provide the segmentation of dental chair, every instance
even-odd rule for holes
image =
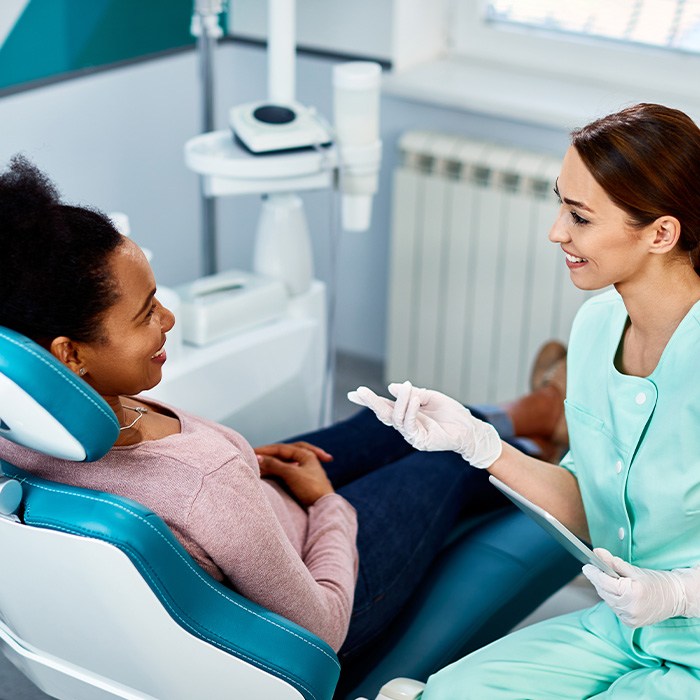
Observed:
[[[192,559],[158,516],[129,499],[43,480],[5,462],[0,462],[0,647],[17,668],[48,695],[66,700],[185,700],[229,698],[329,700],[335,698],[375,697],[381,686],[397,675],[423,679],[432,671],[506,632],[578,571],[579,566],[564,550],[525,516],[511,508],[464,523],[442,551],[428,580],[384,637],[351,665],[337,689],[341,665],[331,647],[307,630],[256,605],[207,575]],[[119,426],[113,413],[100,396],[33,341],[0,326],[0,436],[48,454],[76,461],[76,470],[103,456],[117,439]],[[408,697],[400,687],[388,685],[384,697]]]

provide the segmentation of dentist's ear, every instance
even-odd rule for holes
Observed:
[[[665,254],[671,251],[676,245],[680,237],[681,229],[681,224],[677,218],[670,216],[664,216],[659,218],[651,224],[651,228],[653,235],[651,242],[651,253]]]

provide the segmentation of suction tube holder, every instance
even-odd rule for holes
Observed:
[[[339,146],[341,160],[340,165],[341,217],[343,231],[365,231],[370,227],[372,208],[372,199],[378,188],[378,178],[382,149],[382,144],[380,140],[364,146]]]
[[[355,61],[334,66],[333,75],[335,129],[338,152],[340,179],[342,229],[349,231],[363,231],[369,228],[371,218],[372,198],[378,188],[378,176],[382,147],[379,137],[379,107],[381,76],[381,66],[376,62]]]

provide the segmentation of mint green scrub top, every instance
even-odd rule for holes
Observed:
[[[644,378],[622,375],[615,367],[615,358],[628,318],[621,298],[615,291],[603,293],[585,303],[574,321],[568,353],[566,414],[571,447],[561,464],[578,478],[593,546],[603,547],[637,566],[665,570],[700,564],[700,379],[697,372],[700,359],[700,302],[696,303],[677,328],[652,374]],[[623,625],[604,601],[591,608],[547,620],[515,632],[459,660],[430,677],[422,700],[571,700],[579,698],[619,700],[700,698],[700,619],[674,618],[634,630]]]
[[[590,300],[579,311],[572,331],[568,355],[566,415],[570,438],[570,451],[561,463],[578,478],[593,547],[604,547],[616,555],[640,567],[663,569],[692,566],[700,562],[700,314],[699,301],[682,321],[668,343],[655,370],[646,378],[623,375],[615,368],[615,357],[629,316],[619,294],[611,290]]]

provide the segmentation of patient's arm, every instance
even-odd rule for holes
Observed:
[[[320,498],[304,512],[299,505],[279,494],[268,494],[274,487],[262,481],[256,468],[238,455],[211,472],[205,479],[189,514],[187,529],[237,591],[267,608],[301,625],[321,637],[337,650],[346,637],[352,607],[357,569],[356,533],[357,523],[355,509],[339,495],[330,493]],[[300,518],[305,523],[304,532],[292,543],[269,499],[279,495],[281,507],[287,508],[289,521]]]

